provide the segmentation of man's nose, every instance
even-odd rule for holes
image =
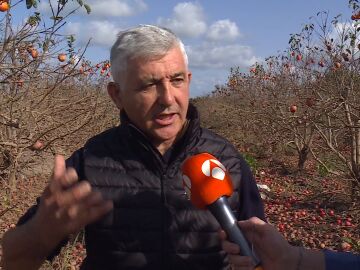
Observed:
[[[158,100],[160,104],[166,106],[170,106],[174,101],[174,95],[172,87],[170,82],[163,82],[158,88]]]

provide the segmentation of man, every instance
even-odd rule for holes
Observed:
[[[180,168],[183,161],[188,157],[201,152],[208,152],[218,158],[228,169],[234,184],[234,194],[228,199],[238,219],[244,219],[254,216],[264,219],[263,207],[256,184],[245,161],[228,141],[208,130],[201,128],[196,108],[189,104],[189,86],[191,79],[186,53],[182,42],[169,30],[149,25],[143,25],[121,32],[111,50],[110,60],[114,81],[108,84],[108,93],[121,112],[121,125],[96,136],[90,140],[67,160],[66,167],[62,157],[56,157],[53,176],[38,205],[29,210],[19,221],[20,226],[5,235],[3,244],[5,265],[10,269],[20,269],[15,265],[26,265],[25,269],[37,269],[45,259],[54,256],[69,233],[78,231],[85,226],[85,238],[87,255],[81,269],[208,269],[228,269],[229,265],[217,234],[219,225],[209,212],[195,209],[184,193]]]

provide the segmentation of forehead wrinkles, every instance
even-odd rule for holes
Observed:
[[[132,58],[128,63],[128,68],[125,73],[126,78],[126,82],[130,88],[132,84],[137,83],[141,80],[152,79],[152,80],[157,79],[170,78],[176,74],[182,74],[186,75],[188,71],[183,55],[179,49],[175,47],[175,48],[169,51],[162,56],[144,57],[140,57]]]
[[[136,72],[138,78],[143,80],[154,79],[159,80],[165,78],[172,78],[177,76],[186,74],[186,72],[185,67],[181,65],[178,61],[169,61],[164,59],[164,61],[159,60],[151,61],[148,62],[144,65],[134,65],[135,69],[139,72]]]

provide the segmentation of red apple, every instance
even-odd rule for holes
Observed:
[[[312,107],[315,103],[314,99],[310,97],[309,96],[306,100],[306,104],[308,107]]]
[[[285,225],[282,223],[281,222],[278,226],[280,232],[283,232],[285,229]]]
[[[357,13],[352,15],[351,18],[353,20],[360,20],[360,11]]]
[[[338,69],[341,67],[341,63],[337,62],[335,62],[334,65],[335,68]]]
[[[341,249],[344,251],[349,251],[352,247],[349,243],[345,242],[341,243]]]
[[[66,59],[67,58],[65,53],[61,53],[58,55],[58,59],[60,62],[64,62]]]
[[[297,110],[297,106],[293,104],[293,105],[290,106],[290,111],[291,113],[295,113]]]
[[[38,140],[31,146],[31,149],[36,150],[40,150],[44,147],[44,143],[42,141]]]

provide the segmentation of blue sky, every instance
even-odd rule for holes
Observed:
[[[239,66],[246,72],[252,64],[287,48],[290,34],[299,32],[304,24],[308,22],[310,16],[314,16],[319,11],[328,11],[331,17],[341,13],[345,19],[349,19],[351,15],[347,0],[273,0],[252,0],[231,0],[219,1],[201,0],[188,2],[169,0],[85,0],[91,7],[93,11],[89,16],[82,10],[70,18],[63,30],[67,33],[76,34],[78,46],[83,46],[90,37],[92,37],[92,43],[86,54],[87,58],[93,61],[108,60],[110,47],[113,42],[118,31],[139,24],[154,24],[168,27],[181,37],[188,51],[190,68],[193,73],[193,79],[191,87],[191,96],[203,95],[212,91],[215,84],[221,84],[226,82],[230,67]],[[13,11],[14,19],[20,21],[31,13],[22,7],[16,7]],[[47,15],[46,5],[48,1],[42,0],[38,9]]]

